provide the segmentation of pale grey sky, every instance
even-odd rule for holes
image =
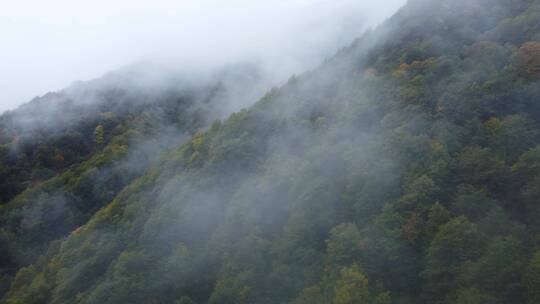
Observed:
[[[366,25],[374,26],[396,11],[406,0],[161,0],[0,0],[0,111],[11,109],[35,96],[64,88],[74,81],[95,78],[111,70],[142,60],[159,60],[166,63],[194,68],[235,62],[244,59],[259,59],[277,68],[281,67],[284,73],[301,72],[362,33]]]

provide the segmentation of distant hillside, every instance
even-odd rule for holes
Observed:
[[[17,176],[2,187],[21,184],[0,209],[0,254],[3,258],[3,303],[258,303],[330,303],[334,304],[373,303],[540,303],[540,24],[540,0],[412,0],[382,26],[366,34],[313,71],[292,78],[282,87],[270,90],[261,100],[221,121],[205,115],[214,98],[191,98],[177,90],[171,99],[152,94],[151,98],[160,102],[136,103],[110,92],[102,108],[60,133],[80,132],[80,144],[64,143],[53,136],[44,139],[54,160],[59,149],[67,163],[50,167],[33,153],[16,152],[32,160],[25,167],[3,160],[1,172]],[[171,125],[188,137],[159,144],[151,140]],[[164,152],[159,156],[142,152],[142,161],[132,138]],[[25,141],[13,135],[2,135],[6,149]],[[33,181],[26,172],[49,170],[47,176]],[[202,96],[213,96],[213,86],[202,90]]]
[[[238,93],[231,83],[240,82],[254,86],[258,83],[257,69],[248,65],[237,65],[231,70],[227,68],[212,74],[198,75],[197,79],[186,80],[183,75],[169,72],[157,67],[133,66],[92,81],[79,83],[59,92],[49,93],[26,104],[14,111],[4,113],[0,118],[0,209],[0,274],[11,275],[20,267],[33,262],[46,251],[51,242],[64,237],[70,232],[86,222],[95,212],[108,203],[127,185],[144,173],[150,163],[157,159],[169,148],[178,145],[228,111],[231,106],[232,98]],[[246,89],[244,94],[253,94],[251,90]]]

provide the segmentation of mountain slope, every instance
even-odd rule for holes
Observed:
[[[166,71],[156,67],[134,66],[86,83],[80,83],[58,93],[50,93],[0,117],[2,144],[0,148],[2,159],[0,163],[1,187],[11,191],[1,191],[6,199],[0,206],[0,274],[4,275],[4,280],[14,274],[18,268],[29,264],[46,251],[52,242],[64,237],[89,219],[95,212],[108,203],[128,184],[143,173],[151,162],[159,158],[163,151],[181,143],[193,134],[227,111],[227,98],[234,93],[229,83],[241,80],[254,85],[258,82],[255,69],[248,66],[235,66],[232,71],[224,70],[212,75],[202,76],[196,81],[186,81],[181,74],[160,75]],[[151,81],[150,73],[160,73],[159,82]],[[236,74],[240,71],[245,72],[241,76]]]
[[[540,1],[479,0],[475,1],[411,1],[382,27],[366,35],[315,70],[290,80],[285,86],[271,91],[254,106],[215,123],[208,130],[198,133],[153,164],[88,221],[62,241],[54,243],[36,262],[19,270],[3,300],[7,303],[537,303],[540,299],[540,224],[539,220],[540,178],[540,27]]]

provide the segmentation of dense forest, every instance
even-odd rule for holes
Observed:
[[[106,78],[42,97],[0,118],[0,303],[210,303],[375,304],[450,303],[469,304],[540,303],[540,0],[411,0],[380,27],[368,32],[313,70],[292,78],[283,86],[269,90],[257,103],[222,119],[219,115],[225,88],[217,78],[201,86],[171,84],[148,90],[134,88]],[[249,87],[249,77],[234,79]]]

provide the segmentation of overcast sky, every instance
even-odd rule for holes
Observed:
[[[172,65],[196,67],[206,67],[243,60],[259,59],[287,73],[294,71],[299,72],[315,64],[362,33],[369,26],[376,25],[396,11],[406,0],[175,0],[0,0],[0,111],[11,109],[35,96],[64,88],[74,81],[92,79],[112,70],[143,60],[156,60]]]

